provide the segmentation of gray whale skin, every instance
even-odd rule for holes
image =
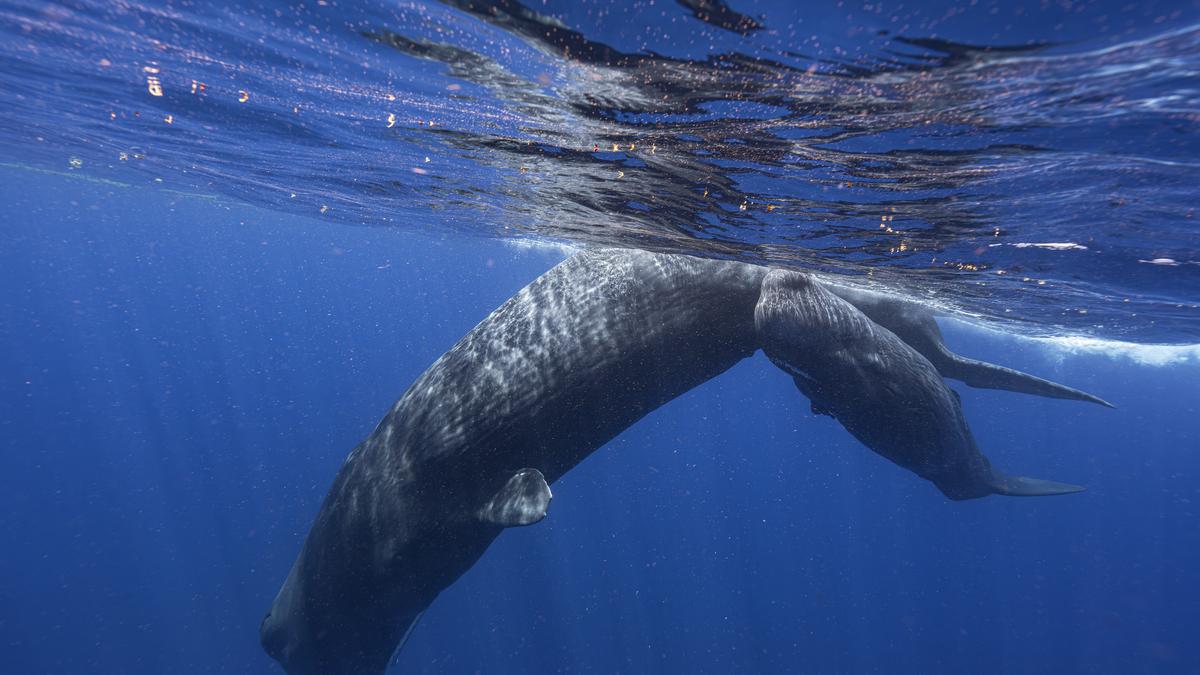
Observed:
[[[968,499],[993,494],[1034,496],[1077,492],[1081,487],[1002,474],[980,453],[964,418],[958,397],[942,379],[951,376],[971,385],[1108,404],[1088,394],[1013,370],[956,356],[946,349],[930,312],[918,304],[890,296],[827,285],[804,273],[731,262],[610,248],[577,254],[541,276],[488,316],[418,378],[365,440],[352,450],[335,479],[298,556],[260,628],[263,647],[292,675],[382,673],[432,600],[474,564],[504,528],[535,523],[544,517],[552,496],[548,485],[646,414],[760,350],[792,377],[815,411],[834,417],[868,448],[935,484],[950,500]]]

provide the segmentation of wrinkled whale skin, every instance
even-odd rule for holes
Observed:
[[[397,642],[437,594],[467,570],[504,527],[480,520],[474,512],[518,470],[534,466],[551,482],[652,410],[722,372],[755,351],[754,307],[765,267],[627,251],[597,251],[572,257],[526,287],[490,315],[420,376],[342,466],[298,557],[261,630],[264,647],[293,675],[324,673],[378,673],[384,670]]]
[[[289,573],[261,627],[262,645],[292,675],[381,673],[434,598],[473,565],[505,527],[533,524],[544,516],[552,495],[548,485],[646,414],[762,349],[812,401],[814,410],[833,416],[872,450],[930,480],[954,500],[994,494],[1037,495],[1078,491],[1075,486],[1007,476],[994,469],[974,444],[957,395],[945,385],[934,359],[945,350],[932,319],[918,306],[880,296],[860,298],[867,311],[855,307],[853,293],[831,291],[806,274],[741,263],[610,248],[584,252],[566,260],[524,288],[475,327],[419,377],[343,464]],[[1011,371],[996,387],[1019,389],[1031,376]],[[867,316],[890,316],[901,336]],[[1047,382],[1059,390],[1030,391],[1055,396],[1074,390]]]

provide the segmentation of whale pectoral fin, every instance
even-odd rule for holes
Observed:
[[[963,357],[946,350],[946,358],[936,365],[945,377],[959,380],[974,388],[999,389],[1045,397],[1090,402],[1114,409],[1113,404],[1089,393],[1006,367]]]
[[[537,523],[545,517],[552,495],[550,488],[541,472],[534,468],[524,468],[510,477],[504,485],[476,514],[481,521],[505,527],[523,526]]]
[[[1055,482],[1041,479],[1004,475],[996,472],[991,484],[992,492],[996,494],[1010,496],[1049,496],[1075,493],[1085,491],[1084,487],[1075,485]]]

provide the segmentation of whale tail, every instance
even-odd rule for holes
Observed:
[[[990,487],[994,494],[1009,496],[1048,496],[1070,494],[1084,491],[1086,487],[1040,479],[1016,476],[1009,476],[994,470]]]
[[[1116,408],[1113,404],[1091,394],[1010,368],[963,357],[949,351],[942,345],[942,358],[935,361],[935,366],[943,376],[961,381],[969,386],[976,388],[996,389],[1047,397],[1096,403],[1111,408]]]

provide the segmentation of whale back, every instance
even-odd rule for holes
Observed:
[[[343,464],[261,632],[264,647],[291,673],[380,673],[420,613],[481,556],[504,527],[537,522],[549,503],[549,484],[650,411],[731,367],[757,350],[754,310],[765,269],[749,265],[638,251],[600,250],[577,254],[535,280],[481,321],[419,377]]]

